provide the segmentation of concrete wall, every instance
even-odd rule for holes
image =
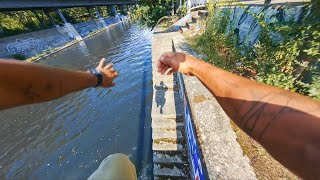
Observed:
[[[91,20],[89,21],[83,22],[76,24],[73,25],[74,27],[82,37],[86,37],[90,33],[96,31],[101,28],[103,27],[99,24],[98,24],[96,20]]]
[[[73,34],[70,34],[70,27],[61,27],[29,33],[19,35],[0,39],[0,58],[11,58],[13,55],[18,54],[24,55],[26,58],[31,57],[41,53],[46,50],[63,46],[70,42],[75,38]],[[81,37],[86,37],[92,32],[96,31],[102,28],[106,28],[103,24],[100,19],[96,19],[90,21],[78,23],[73,25],[74,29],[79,33]],[[107,27],[111,25],[122,21],[128,18],[127,16],[120,15],[115,17],[110,17],[102,19],[102,21],[104,20]]]
[[[5,58],[12,57],[12,55],[17,54],[21,54],[27,57],[30,57],[40,53],[47,49],[54,48],[65,45],[67,43],[73,40],[72,38],[68,36],[68,33],[63,33],[59,32],[55,27],[54,29],[50,29],[46,30],[23,34],[15,36],[0,39],[0,57]]]
[[[117,23],[124,20],[128,19],[128,16],[120,15],[118,16],[105,18],[106,25],[108,25],[109,27],[109,25]]]
[[[229,24],[226,31],[228,32],[232,31],[236,32],[239,36],[240,44],[245,44],[251,46],[257,42],[261,30],[261,26],[258,22],[257,16],[264,15],[264,19],[263,21],[267,24],[280,22],[293,21],[300,21],[303,19],[305,12],[309,11],[308,6],[300,4],[301,5],[286,4],[288,5],[281,5],[259,6],[255,5],[244,7],[228,7],[220,8],[220,11],[218,11],[217,15],[229,15],[230,19]],[[270,35],[274,40],[281,40],[280,34],[276,32],[271,32]]]

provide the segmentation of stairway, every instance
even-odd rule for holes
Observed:
[[[184,27],[182,27],[183,32],[188,31],[186,30],[195,31],[199,31],[199,30],[204,28],[202,23],[203,23],[206,18],[208,17],[209,13],[208,11],[204,10],[198,10],[200,11],[193,12],[192,15],[193,15],[191,19],[187,22],[186,21],[186,26]]]
[[[172,52],[173,48],[172,39],[177,36],[182,36],[177,32],[164,32],[156,28],[154,31],[152,43],[152,58],[153,80],[153,85],[154,89],[152,109],[152,135],[153,143],[152,147],[153,151],[153,169],[154,179],[169,179],[173,180],[180,179],[191,179],[190,172],[190,166],[188,160],[188,150],[186,142],[184,112],[184,103],[179,92],[179,86],[176,75],[160,75],[157,71],[157,62],[159,57],[166,52]],[[208,12],[206,11],[198,11],[193,13],[193,17],[186,24],[187,29],[195,32],[200,25],[199,22],[207,16]],[[183,26],[182,29],[184,31]]]
[[[179,87],[177,83],[175,75],[169,76],[154,76],[158,79],[154,81],[154,102],[152,110],[152,118],[153,160],[154,165],[153,169],[154,179],[190,179],[189,170],[189,165],[188,160],[184,125],[183,104],[182,100],[178,91]],[[162,110],[159,104],[163,104]]]
[[[188,159],[188,153],[186,144],[183,103],[179,93],[179,86],[175,75],[160,75],[157,71],[156,62],[157,64],[158,59],[163,53],[172,51],[172,38],[176,35],[180,34],[176,32],[169,33],[154,33],[152,45],[153,69],[153,85],[154,89],[152,111],[151,115],[152,117],[152,135],[153,143],[152,147],[153,151],[153,169],[154,179],[169,179],[173,180],[178,179],[190,179],[190,173]]]

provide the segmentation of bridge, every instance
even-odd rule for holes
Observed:
[[[82,38],[74,27],[67,20],[62,13],[60,9],[65,8],[81,7],[85,7],[90,15],[92,20],[95,20],[98,26],[102,25],[103,27],[107,27],[105,20],[102,17],[99,11],[99,6],[107,6],[107,11],[112,14],[116,14],[116,10],[114,6],[117,5],[123,10],[125,5],[133,5],[137,4],[137,0],[13,0],[0,0],[0,11],[6,11],[35,10],[42,10],[51,22],[52,26],[57,28],[61,31],[67,32],[73,37],[78,40],[82,40]],[[54,13],[53,12],[57,13],[59,17],[60,17],[64,24],[64,28],[62,30],[55,22],[50,13]],[[98,19],[95,19],[93,15],[89,9],[95,9]]]
[[[102,6],[119,5],[132,5],[137,3],[137,0],[13,0],[0,0],[0,11],[8,11],[29,10],[41,10],[48,9],[61,8],[82,7]]]

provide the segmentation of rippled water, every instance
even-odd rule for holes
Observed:
[[[0,179],[86,179],[99,165],[102,160],[110,154],[120,152],[128,155],[136,166],[139,176],[150,176],[151,162],[151,119],[150,115],[152,99],[151,39],[151,32],[129,23],[120,24],[85,41],[51,56],[40,63],[62,68],[77,70],[84,70],[96,66],[101,58],[105,57],[108,62],[113,62],[116,69],[120,72],[120,76],[115,81],[117,85],[111,89],[91,88],[71,94],[57,100],[42,104],[20,107],[0,112]]]

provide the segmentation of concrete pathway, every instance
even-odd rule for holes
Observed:
[[[152,43],[152,58],[153,80],[153,85],[154,91],[152,109],[152,123],[153,153],[154,170],[153,171],[155,179],[190,179],[189,171],[189,167],[184,129],[183,104],[178,91],[179,87],[177,83],[175,75],[162,75],[157,72],[157,62],[159,58],[163,53],[172,51],[172,38],[178,34],[177,32],[166,33],[162,33],[161,30],[156,28],[154,32]]]

